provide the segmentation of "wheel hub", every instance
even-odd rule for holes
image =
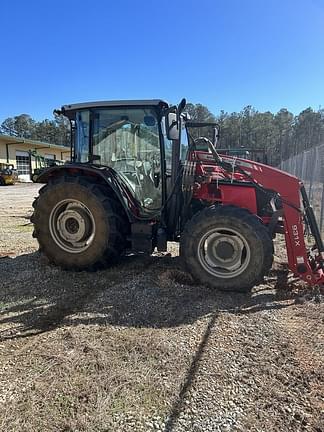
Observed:
[[[88,217],[82,209],[70,209],[65,211],[60,214],[57,220],[57,229],[60,233],[63,239],[72,242],[77,242],[84,238],[86,231],[87,221]]]
[[[218,244],[216,244],[214,254],[219,257],[219,259],[225,261],[223,262],[229,261],[231,260],[235,252],[235,250],[233,246],[230,242],[225,240],[226,241],[218,241]]]
[[[79,229],[79,224],[77,220],[73,218],[68,218],[66,222],[66,230],[70,233],[75,234]]]
[[[199,244],[199,248],[198,259],[206,270],[216,276],[224,278],[228,278],[236,276],[244,271],[248,264],[250,259],[250,249],[244,237],[238,232],[231,229],[224,228],[222,229],[214,229],[205,234]]]
[[[49,223],[51,233],[54,240],[61,248],[69,252],[76,253],[81,252],[88,248],[94,238],[95,232],[95,224],[94,219],[89,209],[80,202],[75,200],[65,200],[58,203],[51,212]]]

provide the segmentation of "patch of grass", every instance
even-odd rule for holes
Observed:
[[[7,365],[7,377],[12,384],[12,390],[5,402],[5,422],[2,427],[7,430],[9,424],[16,422],[16,427],[9,430],[45,430],[49,431],[64,430],[96,431],[105,430],[111,423],[113,418],[132,413],[138,418],[167,415],[169,407],[168,402],[176,397],[181,381],[181,377],[186,369],[188,359],[184,356],[179,361],[179,347],[160,330],[144,329],[124,329],[114,330],[110,327],[82,326],[78,328],[58,329],[50,334],[35,338],[33,346],[19,354],[19,363]]]

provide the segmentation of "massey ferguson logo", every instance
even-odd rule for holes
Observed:
[[[298,246],[300,246],[300,240],[299,236],[298,229],[297,225],[292,225],[292,229],[293,237],[295,244],[296,248]]]

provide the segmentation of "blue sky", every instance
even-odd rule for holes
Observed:
[[[229,112],[239,111],[249,103],[260,111],[269,110],[275,112],[283,106],[296,113],[309,106],[318,109],[320,105],[324,106],[324,0],[172,0],[113,0],[23,1],[12,0],[1,2],[0,11],[1,16],[0,35],[1,44],[0,77],[0,121],[7,117],[27,113],[39,120],[51,116],[53,109],[67,103],[95,100],[153,98],[162,98],[175,103],[184,96],[189,101],[206,105],[216,114],[222,109]]]

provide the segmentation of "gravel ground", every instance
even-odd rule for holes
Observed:
[[[66,272],[47,264],[37,251],[37,242],[32,239],[32,226],[28,223],[33,197],[37,195],[39,185],[25,184],[0,188],[0,270],[2,276],[0,298],[0,429],[6,431],[206,431],[324,431],[324,390],[323,386],[324,318],[321,296],[315,295],[301,284],[283,283],[284,258],[282,244],[277,242],[274,270],[264,284],[254,288],[251,295],[219,293],[195,284],[181,268],[176,245],[171,245],[168,254],[157,254],[151,257],[125,257],[118,266],[94,273],[80,272],[76,273]]]

